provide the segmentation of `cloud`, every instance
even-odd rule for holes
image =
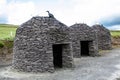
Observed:
[[[103,24],[106,26],[111,26],[120,25],[120,15],[112,15],[112,16],[105,18],[104,19],[99,22]]]
[[[68,0],[70,1],[62,0],[58,0],[58,2],[51,4],[51,3],[46,5],[45,2],[43,5],[39,5],[39,8],[42,8],[38,10],[40,10],[43,11],[47,9],[51,11],[55,16],[55,17],[63,22],[68,25],[71,25],[77,22],[78,23],[87,23],[88,25],[92,25],[96,23],[100,23],[98,22],[104,18],[104,17],[113,16],[120,13],[120,4],[119,6],[120,0]]]
[[[110,30],[120,30],[120,25],[115,25],[114,26],[106,27]]]
[[[86,22],[89,24],[92,24],[97,23],[97,22],[105,17],[112,15],[114,16],[117,12],[119,15],[120,11],[120,4],[119,6],[120,0],[76,0],[77,4],[76,2],[77,5],[75,5],[75,12],[77,16],[79,16],[80,19],[79,20]]]
[[[50,0],[52,1],[46,0],[13,0],[9,0],[9,2],[5,0],[2,0],[2,2],[0,2],[0,6],[2,3],[2,5],[4,8],[4,9],[0,7],[0,14],[4,14],[7,15],[8,19],[8,23],[13,24],[20,24],[31,18],[33,16],[39,15],[40,16],[48,16],[46,12],[44,11],[49,10],[50,10],[51,13],[54,14],[55,17],[62,22],[68,25],[68,26],[72,25],[77,22],[78,23],[87,23],[88,25],[92,25],[96,23],[99,23],[105,19],[107,19],[108,20],[107,17],[112,16],[110,17],[114,19],[110,22],[110,21],[106,21],[103,23],[111,23],[112,26],[115,22],[116,22],[117,18],[115,19],[113,18],[115,14],[120,14],[120,0]],[[117,24],[120,22],[116,23]],[[109,26],[108,24],[107,26]]]
[[[3,15],[1,15],[0,18],[0,23],[2,23],[3,24],[8,22],[7,19],[7,17]]]
[[[34,3],[30,2],[23,3],[17,2],[11,2],[13,3],[9,3],[8,6],[8,23],[13,24],[21,24],[33,16],[31,15],[35,13],[35,7]]]
[[[0,16],[6,15],[7,11],[6,8],[7,10],[6,4],[6,0],[0,0]]]
[[[4,23],[2,22],[6,23],[11,24],[19,24],[20,25],[21,24],[32,17],[32,15],[36,14],[35,13],[36,8],[33,2],[29,1],[28,1],[24,3],[25,2],[21,2],[18,0],[19,1],[11,0],[12,1],[9,0],[9,3],[8,0],[0,0],[0,16],[1,20],[0,18],[0,23]]]

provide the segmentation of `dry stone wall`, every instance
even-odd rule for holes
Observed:
[[[13,62],[12,68],[18,70],[18,71],[33,72],[54,72],[56,67],[55,66],[60,62],[59,60],[57,64],[55,64],[55,56],[61,52],[63,54],[60,54],[62,61],[61,60],[62,64],[59,66],[62,66],[62,68],[70,68],[74,67],[73,57],[81,57],[81,55],[87,52],[90,56],[95,56],[99,55],[98,52],[98,46],[100,50],[101,49],[111,49],[111,37],[109,30],[108,30],[102,26],[101,28],[101,25],[94,25],[92,28],[85,24],[75,24],[69,27],[57,20],[54,18],[37,16],[32,18],[20,26],[19,26],[16,32],[15,41],[14,39],[13,59],[12,64]],[[53,47],[57,46],[56,47],[56,48]],[[84,41],[84,45],[83,43]]]
[[[64,51],[61,53],[64,53],[62,58],[63,62],[63,67],[73,67],[73,60],[72,53],[69,36],[69,31],[68,27],[54,18],[45,17],[41,17],[37,16],[39,17],[34,17],[32,18],[28,21],[24,23],[17,29],[15,38],[14,43],[14,48],[13,50],[14,54],[13,59],[13,66],[12,64],[13,69],[15,69],[19,71],[34,72],[54,72],[53,55],[53,51],[52,46],[55,44],[67,44],[68,46],[66,47],[63,45],[64,47]]]
[[[98,40],[98,48],[102,50],[107,50],[112,49],[112,47],[111,42],[112,44],[111,39],[111,35],[109,30],[107,29],[102,25],[96,24],[97,25],[93,25],[92,28],[97,32]]]
[[[89,55],[94,56],[98,55],[98,49],[97,38],[96,33],[92,28],[85,24],[75,24],[71,26],[70,27],[70,32],[72,39],[73,53],[74,57],[81,57],[81,48],[82,46],[80,44],[81,41],[89,41],[89,45],[88,43],[89,49],[89,53],[88,51]]]

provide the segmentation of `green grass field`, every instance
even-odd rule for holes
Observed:
[[[0,40],[9,39],[16,37],[15,36],[16,30],[18,26],[16,25],[4,24],[0,24]],[[120,37],[120,30],[115,30],[117,31],[113,30],[115,31],[111,30],[110,32],[111,32],[112,37]]]
[[[120,30],[111,30],[110,32],[112,36],[112,37],[116,38],[120,38]]]
[[[15,37],[16,29],[17,29],[17,25],[4,24],[0,24],[0,40],[9,39],[11,39]]]

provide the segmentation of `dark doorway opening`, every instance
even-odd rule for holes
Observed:
[[[60,44],[57,44],[53,45],[53,58],[54,68],[62,68],[62,46],[64,45]]]
[[[81,56],[89,56],[89,42],[91,41],[82,41],[80,42],[81,48]]]

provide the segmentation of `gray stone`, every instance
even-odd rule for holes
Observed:
[[[112,43],[111,39],[111,35],[109,30],[102,25],[96,24],[97,25],[93,25],[92,28],[97,32],[98,40],[98,48],[101,50],[108,50],[112,49],[112,47],[111,43]]]
[[[54,18],[44,17],[33,17],[28,21],[24,23],[17,29],[15,38],[14,42],[14,46],[13,53],[14,51],[13,61],[13,66],[12,64],[13,69],[15,69],[19,71],[32,72],[54,72],[56,67],[71,68],[74,66],[73,61],[72,49],[71,44],[69,33],[69,28],[65,25]],[[58,48],[55,48],[56,47]],[[60,59],[62,60],[59,60]],[[62,62],[59,62],[60,61]]]
[[[19,71],[32,72],[54,72],[56,69],[61,68],[70,68],[74,67],[73,57],[90,56],[98,56],[98,46],[100,50],[101,49],[111,49],[111,38],[109,30],[108,30],[102,26],[101,28],[101,25],[95,25],[92,27],[87,26],[89,25],[83,24],[75,24],[69,27],[68,27],[64,24],[54,18],[48,17],[42,17],[38,16],[32,18],[26,22],[24,23],[19,27],[18,28],[16,32],[15,41],[14,39],[13,60],[12,69],[15,69]]]
[[[89,56],[87,55],[92,56],[97,56],[98,54],[98,50],[97,37],[96,33],[92,28],[85,24],[75,24],[71,26],[70,27],[70,32],[72,40],[73,53],[74,57]]]

